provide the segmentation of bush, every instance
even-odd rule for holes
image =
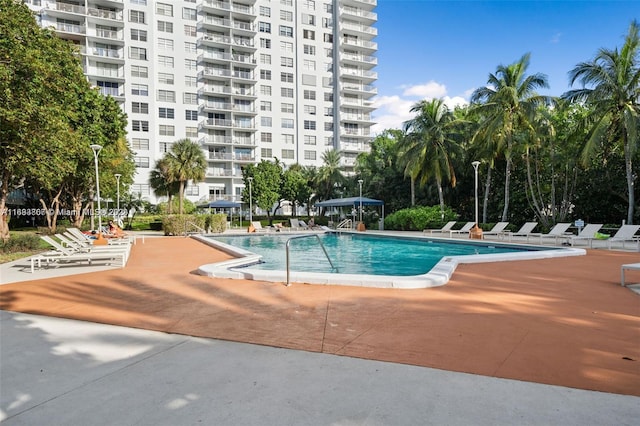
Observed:
[[[456,220],[458,216],[450,207],[445,207],[443,220],[440,205],[435,206],[422,206],[403,209],[395,212],[386,217],[384,223],[385,229],[390,230],[416,230],[420,231],[424,229],[440,229],[447,221]]]
[[[37,235],[30,233],[25,233],[27,234],[22,234],[11,236],[8,241],[4,242],[0,239],[0,252],[5,253],[11,253],[32,251],[40,249],[40,239]]]
[[[209,230],[215,233],[221,233],[225,231],[227,227],[227,215],[223,213],[221,214],[210,214],[206,216],[205,225],[205,229]]]
[[[186,233],[201,232],[205,227],[206,215],[168,215],[163,218],[162,225],[165,235],[183,235]],[[225,221],[225,227],[226,225],[226,219]]]

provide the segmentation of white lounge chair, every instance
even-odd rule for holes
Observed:
[[[471,222],[467,222],[461,229],[455,230],[449,230],[450,239],[451,237],[452,239],[454,234],[459,234],[468,233],[475,224],[475,220]]]
[[[622,248],[625,249],[625,242],[635,242],[638,246],[639,251],[640,249],[640,237],[636,237],[635,235],[640,229],[640,225],[622,225],[620,229],[616,233],[616,234],[606,240],[607,242],[607,246],[610,250],[613,242],[622,242]]]
[[[55,234],[62,246],[80,252],[103,252],[108,251],[123,252],[126,256],[127,261],[130,253],[130,245],[93,245],[91,241],[85,239],[85,241],[77,241],[69,232],[64,234]],[[47,241],[50,245],[54,245],[51,242]]]
[[[290,218],[289,221],[290,221],[291,229],[293,230],[297,230],[301,229],[301,226],[297,218]]]
[[[127,253],[123,250],[99,250],[77,251],[63,246],[48,236],[39,237],[56,249],[30,258],[31,266],[31,273],[33,273],[36,266],[41,267],[44,260],[46,263],[57,262],[80,262],[85,261],[91,264],[92,261],[101,260],[111,264],[118,262],[119,266],[124,267],[127,260]]]
[[[298,224],[300,227],[301,228],[305,230],[309,230],[310,229],[308,225],[302,220],[298,220]]]
[[[557,223],[547,234],[537,233],[531,233],[530,236],[538,236],[540,239],[540,243],[541,245],[544,238],[555,238],[555,244],[557,244],[559,238],[567,238],[567,231],[571,225],[571,223]]]
[[[484,232],[483,233],[483,237],[490,236],[499,236],[503,234],[505,229],[509,224],[509,222],[497,222],[491,230]]]
[[[124,237],[112,238],[108,238],[107,241],[109,245],[130,244],[135,244],[136,242],[135,236],[131,235],[128,235]],[[88,240],[92,245],[94,240],[89,238],[77,228],[70,227],[72,228],[67,228],[67,232],[75,236],[77,240]]]
[[[445,233],[450,231],[456,223],[456,221],[450,221],[445,224],[442,228],[438,229],[425,229],[424,228],[423,233],[433,234],[434,233]]]
[[[584,240],[588,241],[591,248],[592,246],[592,242],[595,238],[595,234],[599,231],[603,224],[587,224],[580,232],[577,236],[572,236],[567,238],[567,242],[571,245],[579,241]]]
[[[533,229],[537,226],[538,222],[526,222],[518,231],[514,232],[507,231],[503,234],[508,237],[511,242],[513,237],[527,237],[527,241],[528,243],[528,238],[532,233]]]
[[[628,270],[640,270],[640,263],[635,263],[633,264],[625,264],[621,266],[621,285],[624,286],[626,285],[625,280],[625,271]]]

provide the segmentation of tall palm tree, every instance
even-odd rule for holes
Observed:
[[[179,214],[183,213],[184,190],[187,183],[190,180],[197,182],[204,180],[207,166],[207,160],[200,146],[189,139],[185,138],[180,140],[173,144],[170,151],[164,155],[167,160],[169,165],[169,173],[172,177],[173,181],[179,182]]]
[[[405,165],[405,175],[411,177],[412,181],[417,180],[423,187],[430,178],[435,178],[437,187],[441,211],[443,215],[445,206],[442,186],[443,178],[448,180],[453,188],[456,184],[456,178],[452,158],[459,150],[458,139],[460,134],[457,129],[458,123],[452,111],[447,107],[442,99],[434,99],[432,100],[423,100],[413,105],[410,111],[416,114],[415,118],[404,123],[404,129],[407,135],[401,139],[401,152],[400,159]]]
[[[597,147],[603,144],[619,145],[624,151],[626,176],[628,191],[628,202],[627,223],[632,224],[635,205],[634,188],[635,177],[632,165],[632,158],[639,144],[640,118],[640,46],[638,22],[634,20],[630,25],[622,50],[601,48],[592,61],[580,63],[568,73],[571,85],[578,81],[582,84],[583,88],[566,92],[562,97],[571,101],[584,101],[594,107],[589,117],[590,125],[590,134],[583,148],[582,159],[585,164],[593,155]]]
[[[326,200],[332,198],[336,185],[340,186],[344,181],[344,177],[341,172],[342,168],[340,164],[341,156],[341,152],[337,150],[333,149],[332,150],[326,151],[322,154],[323,165],[320,167],[316,176],[316,188],[317,198],[320,200]]]
[[[155,167],[150,171],[149,182],[150,186],[153,190],[156,197],[164,196],[166,195],[168,199],[168,213],[172,214],[172,197],[179,192],[179,182],[174,181],[169,169],[169,161],[164,157],[156,161]]]
[[[539,73],[532,75],[526,75],[530,60],[530,54],[526,53],[516,62],[507,66],[501,65],[497,67],[495,74],[490,74],[488,79],[487,86],[479,88],[472,93],[471,100],[474,108],[483,118],[479,129],[473,137],[494,143],[497,151],[504,155],[506,161],[505,172],[504,205],[501,221],[507,221],[508,215],[510,188],[509,189],[513,154],[516,147],[517,135],[534,131],[531,123],[538,105],[548,103],[551,98],[536,94],[536,89],[549,87],[547,76]]]

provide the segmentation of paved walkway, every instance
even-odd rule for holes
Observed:
[[[447,412],[451,417],[441,417],[440,424],[515,424],[520,416],[527,424],[631,424],[640,414],[639,398],[612,394],[640,395],[640,296],[619,285],[620,264],[638,262],[638,253],[590,250],[587,256],[536,261],[461,265],[448,286],[422,290],[392,290],[294,284],[290,287],[272,283],[211,279],[193,274],[198,266],[228,257],[189,238],[147,238],[145,244],[135,245],[127,268],[0,285],[0,309],[108,324],[306,351],[302,352],[233,344],[228,356],[242,358],[244,351],[261,355],[248,359],[248,365],[223,362],[215,353],[205,360],[184,355],[184,361],[144,371],[164,372],[164,382],[154,383],[168,393],[182,380],[195,384],[194,398],[201,399],[206,385],[228,387],[232,377],[243,377],[243,383],[268,371],[277,372],[279,391],[254,379],[267,403],[286,403],[284,424],[296,423],[295,416],[309,410],[313,425],[353,420],[358,424],[416,424],[410,414],[384,417],[394,411],[383,403],[379,412],[373,401],[387,397],[394,402],[407,397],[416,415]],[[26,393],[7,384],[6,347],[21,347],[22,333],[7,334],[7,318],[2,316],[2,408],[9,417]],[[601,422],[589,415],[575,423],[539,410],[556,397],[572,406],[567,395],[587,395],[576,402],[582,413],[609,413]],[[57,350],[46,334],[33,333],[34,346],[44,345],[48,357],[79,364],[77,381],[91,383],[94,363]],[[453,396],[444,384],[459,392],[460,377],[473,377],[440,371],[475,373],[490,382],[471,382],[459,399],[436,410],[436,402]],[[473,411],[475,400],[479,411],[485,406],[505,410],[517,417],[485,418],[464,415],[464,409]],[[544,405],[522,408],[514,392],[521,385],[524,392],[539,390]],[[151,358],[156,349],[142,338],[134,344],[117,345],[126,354],[130,347],[141,346],[140,359]],[[161,334],[151,334],[207,347],[228,343]],[[312,396],[295,403],[295,395],[304,395],[304,385],[321,393],[316,413]],[[225,399],[241,417],[242,390]],[[340,380],[340,370],[365,396],[370,389],[377,396],[367,399]],[[259,419],[229,417],[221,424],[260,423]],[[9,358],[12,371],[19,371],[22,360],[28,365],[28,356]],[[265,424],[278,424],[272,412],[264,403]],[[606,392],[581,392],[568,389],[536,385],[531,382]],[[30,317],[10,316],[9,323],[36,322]],[[595,397],[613,398],[614,404],[587,403]],[[111,331],[102,331],[97,340],[109,346]],[[318,384],[302,380],[315,378],[322,371],[328,379]],[[332,397],[344,402],[342,409],[330,410]],[[175,404],[193,405],[187,392]],[[133,389],[146,379],[134,374],[131,378]],[[207,374],[211,369],[224,372],[219,381]],[[424,379],[398,383],[394,376]],[[394,366],[374,380],[380,366]],[[443,374],[442,383],[431,381],[430,374]],[[629,282],[640,282],[640,273],[631,272]],[[83,340],[72,335],[66,339],[78,344]],[[355,376],[344,372],[352,370],[369,373]],[[379,364],[353,358],[393,362]],[[335,358],[309,352],[348,356]],[[121,383],[126,389],[130,385],[124,375]],[[150,396],[161,391],[149,386]],[[280,399],[270,393],[291,396]],[[126,359],[136,365],[136,356]],[[554,414],[565,413],[558,407]],[[500,380],[513,379],[530,383]],[[408,365],[440,369],[424,369]]]

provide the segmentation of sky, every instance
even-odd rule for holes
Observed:
[[[471,94],[475,89],[486,85],[489,74],[494,73],[499,65],[508,65],[518,61],[526,52],[531,54],[527,75],[541,73],[547,76],[550,88],[540,90],[540,94],[558,96],[571,89],[567,73],[579,63],[592,60],[600,48],[621,49],[632,19],[640,20],[640,0],[563,1],[559,0],[529,1],[521,0],[499,1],[480,0],[470,1],[438,0],[378,0],[376,10],[378,35],[375,40],[378,44],[377,86],[378,94],[374,100],[377,109],[373,116],[377,123],[373,129],[375,134],[390,128],[401,128],[403,122],[414,117],[408,109],[421,99],[443,98],[450,107],[468,103]]]

